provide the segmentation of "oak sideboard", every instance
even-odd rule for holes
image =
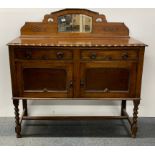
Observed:
[[[15,121],[16,125],[15,130],[17,137],[21,137],[21,126],[22,120],[81,120],[86,119],[90,120],[105,119],[127,119],[131,128],[131,136],[136,138],[137,129],[138,107],[140,103],[141,93],[141,86],[144,56],[145,44],[130,37],[128,28],[124,23],[116,22],[107,22],[105,15],[85,9],[64,9],[44,16],[43,22],[26,22],[20,31],[22,35],[9,43],[8,42],[9,49],[10,65],[12,85],[12,97],[15,110]],[[119,116],[37,116],[28,116],[27,100],[53,100],[51,99],[90,100],[121,100],[121,110]],[[126,101],[130,100],[133,101],[133,117],[130,118],[126,110]],[[23,104],[23,113],[19,116],[19,101],[21,100]]]

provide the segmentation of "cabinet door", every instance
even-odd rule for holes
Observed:
[[[81,88],[80,95],[82,97],[86,97],[94,98],[98,97],[109,98],[134,97],[135,92],[136,76],[136,62],[119,62],[115,61],[111,62],[106,61],[108,62],[85,62],[81,63],[81,73],[80,90]]]
[[[16,66],[17,68],[18,85],[19,90],[20,92],[20,96],[29,97],[39,97],[37,98],[51,97],[55,98],[56,97],[72,97],[72,63],[56,62],[49,62],[51,63],[43,62],[17,62]]]

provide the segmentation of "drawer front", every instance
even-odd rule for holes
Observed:
[[[72,57],[72,52],[71,50],[57,49],[32,49],[23,48],[19,49],[16,49],[15,52],[15,58],[17,59],[21,59],[28,60],[26,59],[35,60],[71,60],[73,56]]]
[[[81,53],[81,59],[84,60],[101,60],[105,61],[120,60],[137,60],[138,58],[138,51],[134,50],[127,50],[123,49],[125,50],[82,50]]]

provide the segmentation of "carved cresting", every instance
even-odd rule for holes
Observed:
[[[28,28],[32,28],[30,29],[34,32],[41,32],[41,31],[45,32],[46,31],[46,27],[45,27],[41,25],[33,24],[34,25],[30,25],[32,26]]]
[[[125,37],[129,36],[129,30],[125,25],[124,23],[117,23],[111,22],[113,23],[107,22],[105,15],[92,11],[85,9],[65,9],[59,11],[53,12],[50,14],[45,15],[43,21],[41,22],[26,22],[24,26],[21,29],[21,35],[41,35],[54,37],[55,36],[60,37],[64,36],[68,36],[68,33],[65,32],[65,33],[58,32],[58,17],[71,14],[81,14],[86,15],[90,17],[92,17],[92,23],[93,31],[89,33],[85,34],[82,35],[85,36],[99,36],[106,37],[117,36],[121,36]]]
[[[53,28],[51,24],[45,24],[41,22],[29,22],[31,23],[27,22],[25,24],[21,29],[21,34],[26,35],[31,35],[33,32],[33,36],[35,33],[35,35],[39,34],[37,35],[47,34],[45,33],[49,34],[47,33],[53,33]]]
[[[97,12],[92,11],[85,9],[64,9],[62,10],[58,10],[60,11],[53,12],[44,16],[43,22],[45,23],[54,22],[52,23],[57,23],[57,19],[58,17],[64,15],[62,16],[69,14],[83,14],[89,16],[91,16],[93,18],[93,22],[97,22],[97,19],[99,19],[103,22],[107,22],[105,15],[101,14],[101,15]],[[49,20],[50,19],[52,20]]]
[[[108,27],[103,27],[103,31],[108,32],[113,32],[118,31],[118,28],[116,27],[112,27],[106,26]]]

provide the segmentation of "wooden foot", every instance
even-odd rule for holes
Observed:
[[[131,126],[131,133],[133,138],[136,138],[136,136],[138,128],[137,124],[138,114],[138,107],[140,103],[140,100],[134,100],[133,102],[134,106],[133,111],[133,120]]]
[[[19,107],[18,109],[19,104],[19,100],[16,99],[14,100],[13,101],[15,113],[15,118],[16,128],[15,126],[16,137],[19,138],[21,137],[21,125],[19,121],[20,117],[19,119]]]
[[[121,116],[124,116],[124,114],[123,110],[126,110],[126,100],[122,100],[121,107]]]
[[[17,124],[15,128],[16,136],[17,138],[21,138],[22,137],[20,131],[21,133],[21,126],[17,126]]]
[[[23,110],[25,110],[24,116],[28,116],[27,104],[27,100],[25,99],[22,100],[23,106]]]

